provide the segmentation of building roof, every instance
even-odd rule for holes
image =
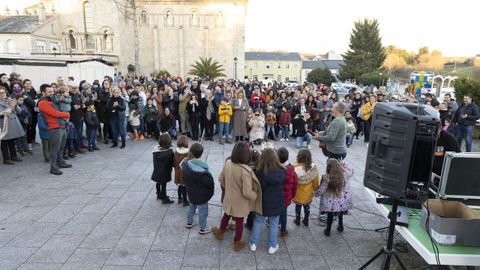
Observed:
[[[299,53],[295,52],[282,53],[276,52],[245,52],[245,60],[260,60],[281,61],[301,61],[301,58]]]
[[[315,61],[311,60],[309,61],[303,61],[302,64],[302,69],[312,69],[323,68],[327,68],[323,61]]]
[[[330,69],[341,69],[344,64],[344,61],[342,60],[322,60],[322,61],[327,68]]]
[[[18,15],[14,16],[0,16],[0,33],[30,33],[34,30],[40,25],[39,18],[37,15]],[[51,16],[47,16],[47,19],[51,18]]]
[[[76,55],[71,57],[69,56],[60,55],[56,56],[52,55],[29,55],[7,54],[0,54],[0,59],[4,59],[20,61],[27,62],[46,62],[53,63],[57,62],[66,63],[76,63],[92,61],[97,61],[108,64],[111,62],[106,60],[105,57],[94,56],[82,55]]]

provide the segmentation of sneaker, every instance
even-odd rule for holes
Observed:
[[[289,138],[284,139],[287,141],[285,142],[289,142]]]
[[[278,243],[275,247],[269,247],[268,252],[270,254],[274,254],[278,251],[279,247]]]
[[[99,151],[101,149],[99,148],[96,146],[95,145],[92,149],[95,151]]]
[[[33,149],[32,144],[28,144],[28,150],[32,151]]]
[[[167,197],[162,200],[162,204],[171,204],[175,202],[169,199],[171,198]]]
[[[251,243],[249,243],[249,247],[252,252],[255,252],[257,248],[257,246],[255,244]]]
[[[201,235],[203,235],[208,234],[212,232],[211,227],[206,227],[208,228],[200,229],[198,233]]]
[[[94,151],[93,148],[89,147],[91,148],[88,148],[89,153],[90,152],[93,152]]]
[[[196,223],[192,223],[192,224],[187,223],[185,227],[188,229],[190,229],[196,226],[197,224]]]
[[[281,137],[280,142],[284,142],[285,140],[286,139],[282,138]]]

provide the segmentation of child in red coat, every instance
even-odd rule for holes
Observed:
[[[291,115],[288,111],[285,105],[282,107],[282,111],[280,115],[278,123],[281,129],[281,137],[280,141],[289,141],[289,128],[291,121]]]
[[[285,166],[287,170],[285,175],[284,188],[284,195],[285,211],[280,215],[281,237],[285,237],[288,235],[288,231],[286,230],[287,218],[287,208],[291,203],[296,193],[298,182],[297,174],[296,174],[294,166],[288,161],[289,157],[289,151],[284,147],[280,147],[277,152],[280,162]]]

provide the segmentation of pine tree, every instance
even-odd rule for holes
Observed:
[[[355,22],[354,27],[350,36],[350,40],[349,49],[343,56],[345,63],[340,72],[341,79],[357,79],[360,75],[377,71],[382,65],[386,57],[379,30],[379,24],[376,19],[370,20],[365,18],[364,20]]]

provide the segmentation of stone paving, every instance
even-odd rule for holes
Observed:
[[[69,161],[75,167],[64,170],[64,176],[55,176],[48,174],[48,165],[42,161],[39,146],[35,147],[35,155],[14,166],[0,165],[0,269],[42,270],[47,269],[103,269],[107,270],[142,269],[356,269],[378,251],[385,243],[380,234],[367,230],[387,225],[386,219],[378,215],[363,189],[362,180],[366,146],[357,140],[349,150],[347,159],[356,171],[351,187],[354,194],[355,209],[345,218],[346,229],[342,235],[332,230],[332,237],[323,236],[323,228],[317,220],[308,227],[295,227],[290,216],[288,222],[289,238],[279,241],[280,247],[278,254],[267,255],[264,231],[263,240],[256,253],[250,252],[247,248],[238,253],[232,251],[233,233],[227,233],[225,240],[221,242],[217,241],[212,234],[200,236],[195,229],[185,229],[186,209],[176,204],[166,206],[156,199],[154,185],[150,178],[152,170],[151,152],[156,142],[148,140],[143,142],[128,142],[126,149],[111,149],[102,144],[101,151],[86,154]],[[215,142],[206,142],[205,160],[210,164],[213,175],[217,179],[224,161],[230,154],[233,145],[222,146]],[[218,226],[221,214],[219,185],[216,181],[216,191],[209,208],[208,226]],[[410,246],[408,252],[400,254],[409,269],[425,265],[424,261]],[[316,145],[313,151],[315,160],[321,171],[325,171],[325,159]],[[289,159],[293,162],[296,155],[293,142],[279,144],[291,150]],[[170,196],[176,196],[176,186],[172,182],[168,186]],[[318,217],[318,198],[312,206],[312,213]],[[244,240],[249,240],[250,234],[245,230]],[[292,205],[288,213],[294,214]],[[378,264],[370,269],[378,269]]]

